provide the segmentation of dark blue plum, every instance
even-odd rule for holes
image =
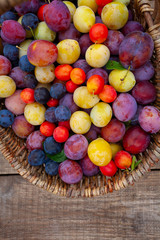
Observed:
[[[51,107],[47,109],[45,113],[45,117],[46,121],[53,123],[57,122],[57,120],[55,116],[55,112],[56,108],[55,107]]]
[[[68,121],[69,120],[71,116],[71,112],[69,108],[65,106],[61,105],[57,107],[55,111],[55,116],[58,122],[59,120],[59,122],[62,121]]]
[[[24,83],[26,87],[26,88],[30,88],[33,89],[37,86],[38,82],[33,74],[27,74],[24,78]]]
[[[45,165],[45,169],[46,173],[52,176],[54,176],[58,174],[58,173],[59,164],[58,163],[53,161],[54,160],[52,160],[48,161]]]
[[[37,26],[39,22],[39,20],[37,16],[35,14],[31,13],[28,13],[24,15],[22,19],[22,26],[27,30],[35,29]]]
[[[44,151],[48,154],[54,155],[60,152],[61,152],[62,148],[62,147],[61,143],[56,142],[53,138],[54,137],[48,137],[44,142]]]
[[[8,110],[4,109],[5,110],[0,110],[0,126],[4,127],[8,127],[12,125],[14,121],[14,117],[13,113]]]
[[[42,162],[45,164],[50,161],[52,160],[50,159],[46,156],[44,161]]]
[[[44,151],[43,151],[39,149],[34,149],[36,150],[31,151],[28,157],[28,163],[32,166],[38,166],[42,165],[45,159],[45,155]]]
[[[50,94],[52,98],[58,99],[62,98],[65,94],[66,92],[66,88],[63,84],[59,83],[56,83],[52,85],[50,90]]]
[[[0,24],[1,24],[6,20],[15,20],[16,21],[17,20],[17,16],[15,15],[16,14],[10,11],[9,11],[5,12],[5,13],[1,15],[0,20]]]
[[[5,57],[9,59],[11,61],[17,61],[18,63],[19,57],[19,51],[17,47],[13,45],[9,44],[6,44],[3,49],[3,53]]]
[[[36,101],[37,102],[42,104],[46,104],[49,100],[50,98],[50,94],[48,90],[49,89],[43,88],[45,87],[41,87],[36,89],[35,88],[34,97]]]
[[[32,65],[29,61],[27,57],[27,55],[25,55],[21,57],[19,61],[19,66],[21,69],[22,70],[26,72],[30,72],[34,71],[35,67],[35,66]]]

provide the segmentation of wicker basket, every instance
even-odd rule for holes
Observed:
[[[99,174],[99,175],[92,177],[83,177],[80,183],[72,185],[65,184],[61,179],[57,176],[52,177],[46,174],[43,166],[39,167],[33,167],[29,165],[27,160],[28,152],[25,146],[25,142],[16,136],[10,128],[6,129],[0,127],[0,150],[4,156],[9,162],[13,168],[15,168],[22,177],[26,179],[33,184],[55,194],[70,197],[88,197],[102,195],[113,191],[114,190],[119,190],[126,187],[130,184],[134,184],[134,182],[138,181],[140,177],[150,170],[151,167],[159,160],[160,156],[160,133],[153,135],[152,134],[151,143],[148,149],[142,154],[138,154],[138,159],[142,160],[137,169],[132,172],[128,173],[119,171],[116,176],[111,179],[108,178]],[[157,97],[156,101],[154,105],[160,109],[160,17],[159,13],[160,7],[160,1],[158,0],[154,3],[154,1],[142,0],[136,0],[131,2],[132,6],[135,16],[135,20],[139,21],[144,27],[152,37],[155,45],[155,50],[152,59],[155,69],[156,73],[153,81],[157,90]],[[1,0],[0,5],[1,13],[9,9],[11,7],[23,1],[21,0]],[[1,103],[1,108],[3,108],[3,103]]]

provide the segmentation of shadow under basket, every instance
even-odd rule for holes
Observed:
[[[103,195],[120,189],[125,188],[129,185],[139,180],[139,178],[149,171],[154,164],[159,161],[160,157],[160,133],[153,134],[151,138],[151,143],[148,149],[144,153],[137,156],[137,159],[142,161],[134,171],[128,173],[120,170],[114,177],[108,178],[100,174],[93,177],[85,177],[77,184],[70,185],[66,184],[57,176],[52,177],[46,174],[43,166],[37,167],[33,167],[28,164],[28,151],[25,145],[25,141],[17,137],[14,133],[11,128],[3,129],[5,128],[0,127],[0,150],[4,156],[6,158],[13,168],[15,168],[22,177],[26,179],[33,184],[48,191],[58,195],[69,197],[89,197]],[[140,22],[153,39],[155,48],[152,60],[155,70],[155,74],[153,81],[157,91],[157,98],[154,104],[160,110],[160,1],[136,0],[134,1],[132,0],[130,5],[133,11],[135,20]],[[0,4],[0,8],[3,12],[7,10],[9,6],[6,5],[1,7],[3,0]],[[13,6],[21,1],[15,1],[3,1],[9,3]],[[3,104],[2,102],[0,108],[3,108]]]

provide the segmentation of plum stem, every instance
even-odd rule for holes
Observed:
[[[29,25],[28,27],[30,30],[32,34],[34,39],[35,39],[35,36],[33,30]]]
[[[123,78],[119,80],[124,81],[127,76],[129,71],[131,67],[129,66],[125,75],[124,78]]]
[[[27,52],[27,50],[22,48],[18,46],[15,47],[17,48],[26,52]]]

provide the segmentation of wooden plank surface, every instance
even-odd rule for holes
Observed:
[[[160,171],[153,171],[148,174],[132,187],[105,196],[88,199],[68,199],[56,196],[46,191],[32,185],[19,176],[14,175],[8,176],[0,176],[0,239],[13,240],[80,240],[105,240],[109,239],[124,240],[145,240],[160,239],[160,186],[159,182],[160,176]]]
[[[3,174],[17,174],[17,171],[13,168],[11,166],[6,159],[2,156],[1,151],[0,153],[0,175]]]

